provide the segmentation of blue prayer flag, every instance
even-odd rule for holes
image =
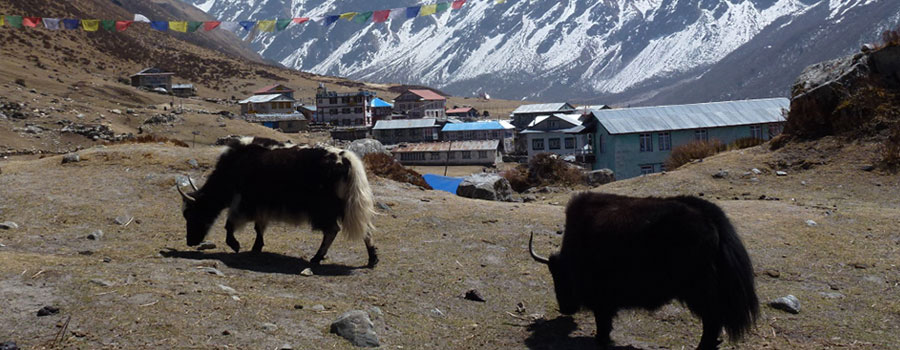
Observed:
[[[411,7],[407,7],[406,11],[407,17],[408,18],[414,18],[418,16],[421,6],[415,6]]]
[[[248,31],[252,29],[256,24],[258,22],[254,21],[240,21],[239,23],[243,28],[243,29]]]
[[[79,29],[80,27],[80,20],[78,19],[63,19],[63,24],[65,29],[70,30]]]
[[[167,31],[169,28],[169,22],[167,21],[151,21],[150,24],[151,28],[161,31]]]
[[[326,26],[328,26],[336,22],[340,17],[339,15],[333,15],[329,16],[326,16],[324,24]]]

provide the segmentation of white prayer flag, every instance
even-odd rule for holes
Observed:
[[[143,22],[150,23],[151,21],[145,16],[141,14],[136,14],[135,13],[133,22]]]

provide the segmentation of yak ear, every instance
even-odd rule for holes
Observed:
[[[534,233],[532,230],[531,235],[529,242],[529,247],[530,253],[533,259],[538,262],[544,264],[549,264],[549,259],[545,257],[540,256],[534,251],[533,244]]]

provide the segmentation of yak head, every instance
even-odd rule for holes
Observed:
[[[181,195],[183,200],[182,212],[186,222],[186,237],[188,246],[194,246],[198,245],[202,242],[216,218],[218,213],[212,210],[207,210],[203,204],[202,198],[202,194],[193,182],[189,177],[189,182],[194,191],[190,193],[185,193],[180,187],[176,187]]]
[[[555,292],[560,312],[565,315],[569,315],[573,314],[579,310],[581,304],[575,292],[575,285],[571,276],[572,268],[559,253],[551,254],[549,258],[540,256],[534,251],[533,244],[533,239],[534,235],[532,231],[529,243],[530,253],[534,260],[540,263],[548,265],[551,274],[553,279]]]

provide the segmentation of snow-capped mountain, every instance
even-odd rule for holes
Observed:
[[[795,76],[808,64],[848,54],[865,42],[875,41],[883,30],[897,26],[900,15],[900,0],[509,0],[498,5],[495,0],[470,0],[459,10],[450,10],[431,16],[362,24],[341,20],[328,27],[313,22],[291,26],[284,32],[251,34],[251,47],[268,59],[299,70],[369,81],[428,85],[462,97],[483,91],[500,98],[616,104],[677,103],[786,95]],[[329,15],[406,7],[435,2],[431,0],[183,0],[223,21],[258,20]]]

